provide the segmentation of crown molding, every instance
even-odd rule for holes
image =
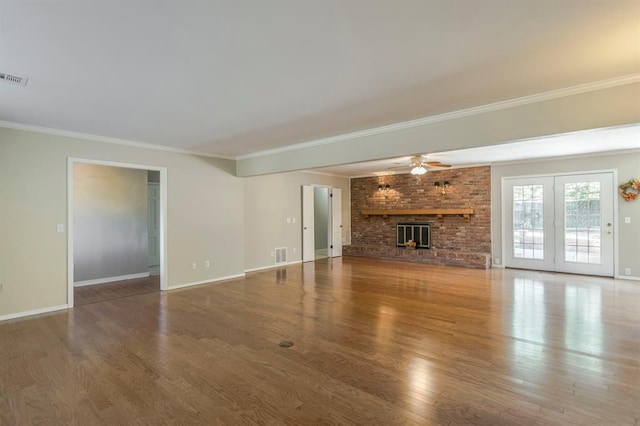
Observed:
[[[82,133],[56,129],[13,122],[0,120],[0,127],[11,129],[72,138],[112,144],[152,150],[207,157],[230,160],[236,160],[233,157],[216,154],[202,152],[183,149],[148,143],[108,137]]]
[[[261,157],[270,155],[340,142],[371,136],[446,121],[527,105],[569,96],[581,94],[640,82],[640,73],[636,73],[614,78],[565,88],[498,102],[417,119],[345,134],[330,137],[256,152],[235,157],[235,161]]]
[[[570,154],[558,156],[544,157],[538,157],[534,158],[496,162],[488,164],[493,167],[516,165],[521,164],[538,163],[543,162],[568,160],[581,159],[595,157],[603,157],[626,155],[633,155],[640,154],[640,148],[633,148],[629,149],[625,149],[610,151],[591,152],[580,154]]]

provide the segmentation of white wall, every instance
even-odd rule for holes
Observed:
[[[75,163],[73,176],[74,180],[73,214],[74,218],[74,282],[109,278],[148,272],[148,242],[147,219],[148,215],[147,194],[147,170],[103,166],[91,164]]]
[[[275,247],[288,247],[288,262],[296,262],[301,260],[302,246],[302,238],[301,217],[302,203],[301,199],[302,185],[324,185],[342,189],[342,206],[343,238],[345,244],[350,244],[350,200],[349,179],[307,172],[292,172],[244,178],[245,190],[244,196],[245,214],[244,228],[245,260],[245,270],[250,270],[273,266],[276,260],[271,255]],[[291,223],[287,223],[287,218],[292,219]]]
[[[613,170],[618,170],[618,180],[616,187],[634,177],[640,177],[640,150],[632,153],[613,155],[603,155],[578,158],[568,158],[492,166],[492,251],[494,262],[496,258],[502,263],[503,256],[502,249],[502,222],[501,181],[503,177],[548,174],[560,174],[570,172]],[[616,201],[618,205],[618,212],[617,221],[618,229],[616,249],[619,257],[619,266],[616,273],[623,277],[625,268],[631,268],[633,277],[640,278],[640,199],[632,202],[625,202],[616,192]],[[624,217],[631,217],[632,224],[624,224]]]
[[[243,181],[234,176],[235,166],[233,161],[153,150],[8,129],[0,127],[0,284],[4,285],[0,297],[0,317],[47,308],[63,306],[67,303],[67,234],[56,232],[56,224],[67,224],[67,157],[139,164],[167,168],[168,184],[167,251],[168,255],[167,278],[169,288],[185,284],[223,278],[243,273],[244,266],[243,203]],[[212,262],[211,269],[202,268],[206,259]],[[192,269],[192,262],[197,262],[198,268]]]

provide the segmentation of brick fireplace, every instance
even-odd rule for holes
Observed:
[[[344,255],[362,256],[434,264],[489,269],[491,248],[490,233],[490,166],[437,170],[421,176],[405,174],[376,177],[355,178],[351,180],[351,196],[352,244],[343,248]],[[397,246],[397,223],[431,223],[431,249],[421,248],[411,250]],[[435,182],[449,181],[450,185],[442,196],[442,188],[433,187]],[[474,211],[469,215],[457,214],[463,209]]]

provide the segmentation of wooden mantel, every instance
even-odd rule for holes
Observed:
[[[360,213],[366,217],[373,216],[380,216],[387,217],[393,215],[436,215],[441,221],[445,215],[459,215],[463,216],[465,221],[469,221],[470,217],[474,212],[473,209],[408,209],[404,210],[396,209],[390,209],[386,210],[364,210]]]

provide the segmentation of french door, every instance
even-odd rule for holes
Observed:
[[[507,178],[503,180],[504,220],[504,264],[508,267],[607,276],[614,276],[613,172],[606,173],[520,178]]]

